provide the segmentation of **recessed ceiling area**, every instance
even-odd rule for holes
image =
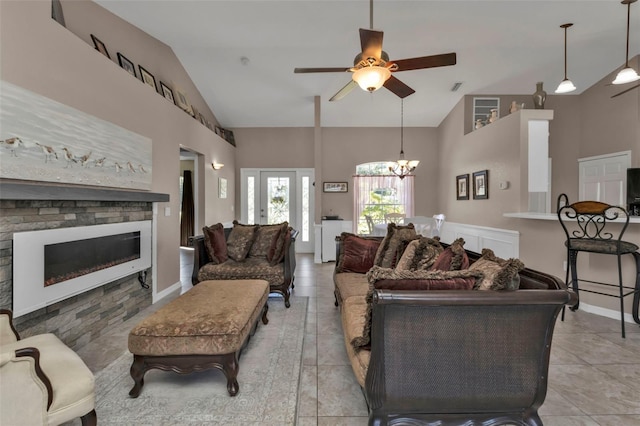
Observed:
[[[369,0],[261,1],[176,0],[157,2],[138,0],[95,0],[102,6],[171,47],[223,127],[312,127],[314,123],[314,96],[321,96],[321,126],[326,127],[398,127],[400,123],[400,98],[384,88],[370,94],[358,88],[339,101],[329,102],[330,98],[351,79],[351,73],[294,74],[295,67],[350,67],[360,50],[359,28],[369,28]],[[457,52],[456,66],[398,72],[392,74],[417,92],[404,99],[404,126],[437,126],[465,94],[532,94],[540,80],[550,96],[564,76],[564,34],[560,24],[573,22],[567,43],[568,76],[578,88],[568,96],[576,96],[624,64],[627,9],[618,0],[426,1],[375,0],[373,4],[373,29],[384,31],[383,45],[391,60]],[[630,58],[640,54],[640,2],[631,7]],[[462,83],[456,92],[450,90],[458,82]]]

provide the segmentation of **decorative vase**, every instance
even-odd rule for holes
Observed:
[[[475,129],[477,129],[482,128],[484,124],[483,125],[482,119],[476,119],[475,124]]]
[[[546,98],[546,93],[543,89],[543,82],[537,82],[536,85],[536,91],[532,94],[534,106],[535,109],[544,109],[544,106]]]
[[[521,105],[518,105],[516,101],[512,101],[510,107],[509,112],[512,113],[516,112],[521,109],[520,106]]]
[[[497,109],[491,109],[491,114],[488,119],[488,122],[491,123],[495,122],[498,118],[497,113]]]

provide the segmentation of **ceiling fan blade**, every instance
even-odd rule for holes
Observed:
[[[337,101],[343,98],[344,97],[356,87],[359,85],[353,80],[352,80],[348,83],[329,99],[329,101]]]
[[[640,84],[635,85],[627,89],[612,96],[610,97],[613,98],[614,98],[621,95],[626,93],[632,90],[640,87]]]
[[[363,58],[372,57],[379,59],[381,58],[382,50],[383,33],[384,32],[360,28],[360,36]]]
[[[411,88],[392,75],[384,84],[385,89],[386,88],[401,98],[404,98],[416,92]]]
[[[397,64],[398,68],[396,72],[437,67],[455,65],[456,63],[456,53],[446,53],[448,54],[443,54],[428,56],[390,61],[393,63]]]
[[[296,68],[294,69],[294,73],[312,73],[333,72],[348,72],[352,69],[350,68],[340,68],[334,67],[336,68]]]

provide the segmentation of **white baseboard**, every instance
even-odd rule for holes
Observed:
[[[601,316],[609,318],[616,320],[620,320],[620,313],[618,310],[614,310],[584,303],[581,302],[579,306],[579,310]],[[636,324],[633,318],[631,313],[624,313],[624,319],[626,323],[631,323]]]
[[[178,281],[178,282],[174,284],[160,292],[154,294],[152,300],[152,304],[154,304],[166,297],[173,292],[181,289],[181,285],[182,285],[180,281]]]

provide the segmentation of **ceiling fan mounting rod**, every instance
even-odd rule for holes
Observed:
[[[370,29],[373,30],[373,0],[370,0]]]

